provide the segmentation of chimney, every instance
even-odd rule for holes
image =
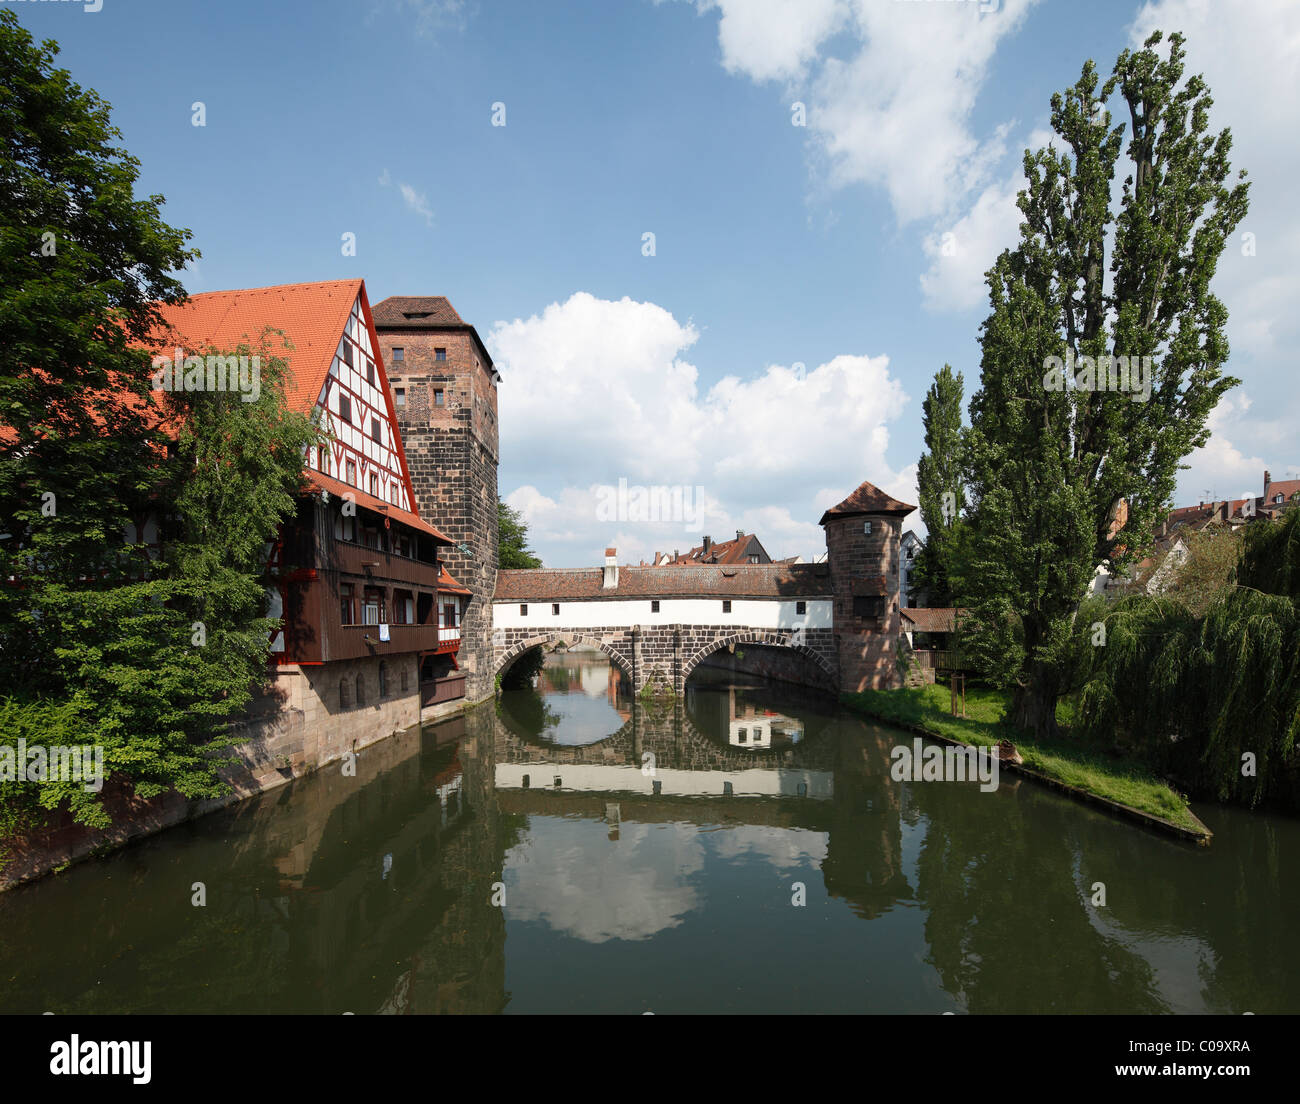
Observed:
[[[705,535],[702,540],[703,555],[707,557],[712,543],[711,536]]]
[[[655,551],[652,561],[653,566],[659,566],[661,562],[661,554],[659,551]]]
[[[603,583],[603,589],[612,589],[618,587],[618,568],[615,548],[606,548]]]
[[[1265,469],[1264,476],[1264,488],[1263,493],[1266,498],[1268,489],[1272,481],[1271,476],[1271,472]]]
[[[736,530],[736,540],[742,539],[745,535],[744,530]]]

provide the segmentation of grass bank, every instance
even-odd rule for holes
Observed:
[[[1068,737],[1049,741],[1036,740],[1005,721],[1007,694],[990,688],[967,688],[965,720],[950,713],[950,690],[945,684],[920,687],[844,694],[841,701],[851,710],[882,721],[910,727],[975,746],[991,746],[1004,739],[1011,741],[1023,758],[1025,767],[1061,784],[1174,824],[1202,836],[1208,834],[1203,824],[1190,812],[1183,798],[1164,781],[1139,766],[1119,760],[1105,751]],[[1057,718],[1068,724],[1063,707]]]

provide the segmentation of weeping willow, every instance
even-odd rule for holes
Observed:
[[[1114,739],[1153,766],[1174,776],[1196,793],[1255,806],[1266,800],[1300,807],[1300,776],[1294,746],[1300,727],[1300,509],[1292,509],[1281,521],[1253,523],[1234,579],[1199,617],[1175,597],[1136,596],[1119,601],[1107,614],[1105,645],[1094,649],[1092,670],[1079,696],[1079,722],[1094,739]]]

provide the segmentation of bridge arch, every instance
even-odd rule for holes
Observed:
[[[631,687],[634,677],[631,662],[613,645],[597,637],[558,629],[540,633],[517,642],[500,654],[495,663],[494,674],[501,674],[521,655],[535,647],[564,643],[569,647],[575,644],[585,644],[595,646],[623,672]]]
[[[688,659],[683,662],[680,677],[683,689],[691,673],[704,658],[724,648],[736,645],[749,644],[783,648],[800,654],[810,661],[831,687],[835,687],[837,683],[837,674],[822,654],[806,645],[790,643],[792,633],[755,629],[750,629],[722,635],[712,639],[701,647]]]

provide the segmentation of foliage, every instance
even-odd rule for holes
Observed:
[[[928,606],[953,606],[952,551],[955,537],[966,502],[963,478],[965,451],[962,405],[964,381],[961,373],[954,374],[946,363],[936,375],[923,404],[923,420],[926,450],[918,461],[918,494],[922,520],[927,530],[926,542],[917,560],[916,585],[926,590]]]
[[[302,450],[317,434],[307,419],[285,409],[282,360],[264,356],[258,401],[244,403],[236,392],[154,393],[146,344],[161,322],[157,304],[183,302],[185,290],[173,274],[198,254],[183,247],[190,234],[162,222],[159,197],[133,198],[139,163],[117,147],[107,105],[53,66],[54,44],[36,46],[8,11],[0,12],[0,62],[7,77],[0,93],[0,185],[11,200],[0,212],[0,575],[18,582],[0,589],[1,741],[103,746],[106,771],[146,798],[174,787],[190,798],[224,793],[214,749],[229,741],[225,726],[265,674],[272,622],[265,617],[264,554],[301,478]],[[108,822],[100,795],[73,784],[23,780],[5,788],[6,823],[26,823],[31,810],[67,804],[78,821],[100,827]],[[160,525],[152,546],[137,527],[150,517]]]
[[[541,560],[528,549],[527,527],[519,511],[498,498],[498,529],[499,567],[503,569],[515,568],[530,569],[543,567]]]
[[[1163,60],[1155,49],[1163,37],[1156,32],[1139,52],[1123,51],[1104,86],[1089,61],[1074,86],[1051,100],[1055,142],[1024,157],[1027,186],[1017,201],[1023,216],[1020,245],[1003,253],[987,274],[991,311],[982,328],[981,387],[972,399],[968,470],[972,539],[962,581],[973,613],[971,650],[987,662],[986,675],[1013,690],[1013,715],[1018,726],[1046,736],[1055,729],[1055,704],[1064,687],[1049,652],[1073,619],[1099,561],[1122,565],[1133,549],[1149,546],[1154,522],[1170,501],[1181,459],[1208,439],[1207,416],[1235,380],[1224,374],[1226,309],[1208,288],[1226,241],[1247,209],[1247,184],[1228,183],[1231,134],[1208,132],[1209,91],[1199,75],[1183,81],[1183,39],[1175,33]],[[1088,389],[1087,363],[1066,358],[1151,357],[1150,393]],[[1126,152],[1131,165],[1114,214],[1110,205],[1125,129],[1097,107],[1119,91],[1132,125]],[[1051,358],[1077,366],[1062,389]],[[1126,520],[1116,515],[1121,499],[1128,504]]]

